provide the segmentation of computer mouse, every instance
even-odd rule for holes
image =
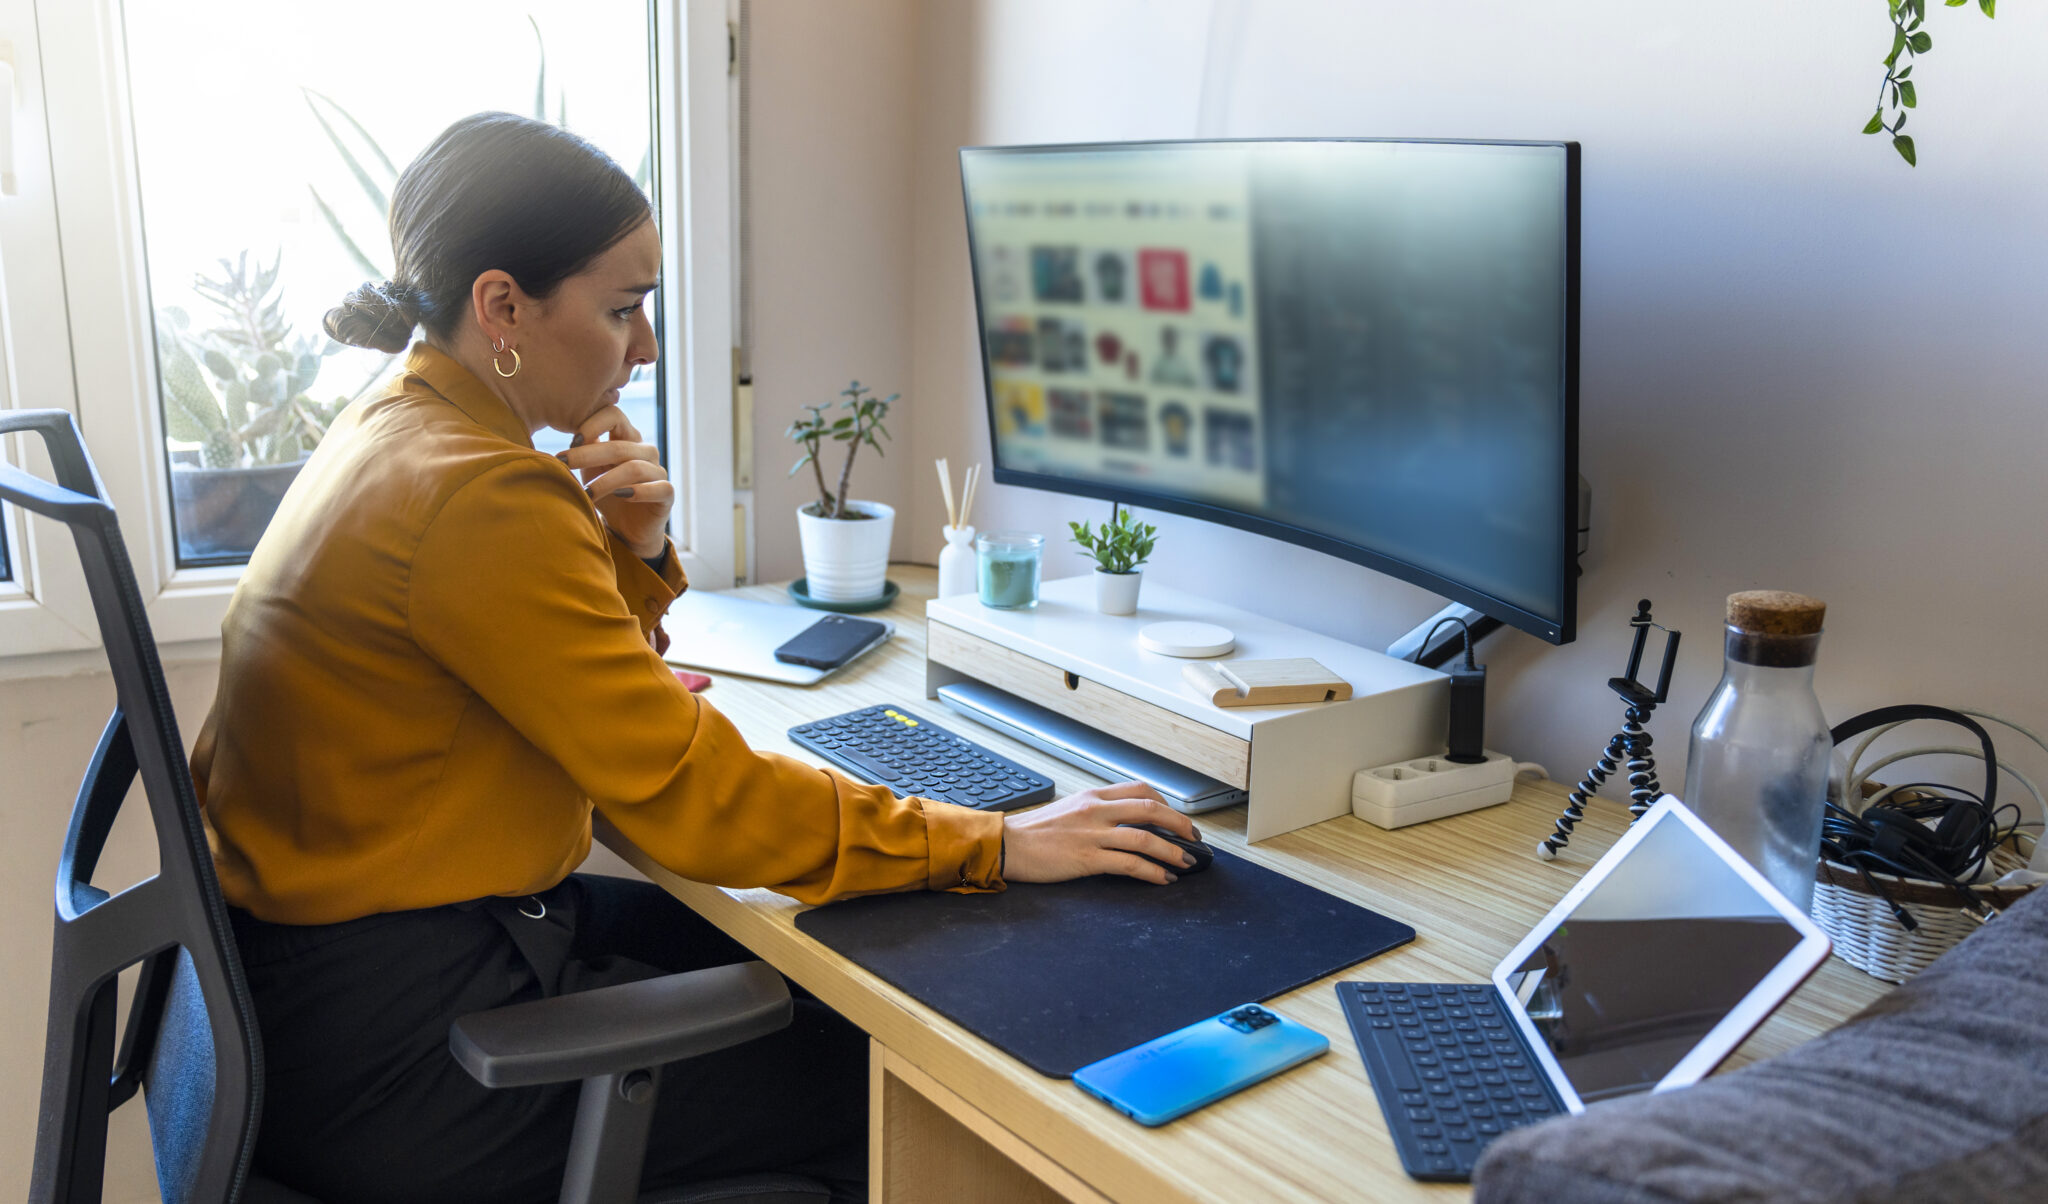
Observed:
[[[1195,860],[1193,865],[1167,864],[1144,854],[1137,854],[1177,875],[1197,873],[1209,868],[1213,861],[1213,850],[1204,842],[1183,837],[1162,826],[1150,824],[1124,824],[1120,826],[1137,828],[1158,836],[1193,856]]]

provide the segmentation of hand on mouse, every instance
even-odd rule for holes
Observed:
[[[1190,818],[1166,806],[1152,788],[1137,781],[1084,790],[1031,811],[1007,815],[1004,879],[1010,882],[1056,882],[1103,873],[1122,874],[1161,885],[1176,881],[1178,876],[1145,858],[1149,856],[1166,865],[1185,865],[1185,853],[1154,833],[1118,825],[1141,823],[1155,824],[1191,839],[1198,839]]]

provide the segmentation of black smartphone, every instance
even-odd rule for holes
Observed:
[[[778,661],[823,669],[836,668],[873,646],[886,636],[888,629],[883,623],[833,614],[824,617],[776,649],[774,655]]]

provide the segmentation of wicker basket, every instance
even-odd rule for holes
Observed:
[[[1918,929],[1909,932],[1895,919],[1884,900],[1870,893],[1857,869],[1826,860],[1819,863],[1812,918],[1832,938],[1835,954],[1873,977],[1902,984],[1982,925],[1974,915],[1958,906],[1955,893],[1946,886],[1877,873],[1871,875],[1918,921]],[[2032,887],[2002,888],[1975,886],[1971,894],[1994,911],[2001,911],[2026,897]],[[1987,877],[1993,879],[2028,863],[2013,841],[1995,849]]]

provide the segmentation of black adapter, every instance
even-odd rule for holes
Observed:
[[[1465,665],[1449,667],[1450,681],[1447,760],[1467,764],[1484,762],[1484,712],[1486,685],[1486,669],[1484,665],[1474,665],[1468,644]]]
[[[1475,663],[1472,644],[1473,633],[1464,620],[1455,616],[1447,616],[1434,626],[1417,651],[1418,659],[1422,649],[1427,647],[1443,624],[1449,622],[1458,623],[1464,633],[1464,662],[1462,666],[1454,664],[1447,670],[1451,679],[1448,709],[1447,760],[1463,764],[1476,764],[1485,761],[1484,740],[1485,666]]]

